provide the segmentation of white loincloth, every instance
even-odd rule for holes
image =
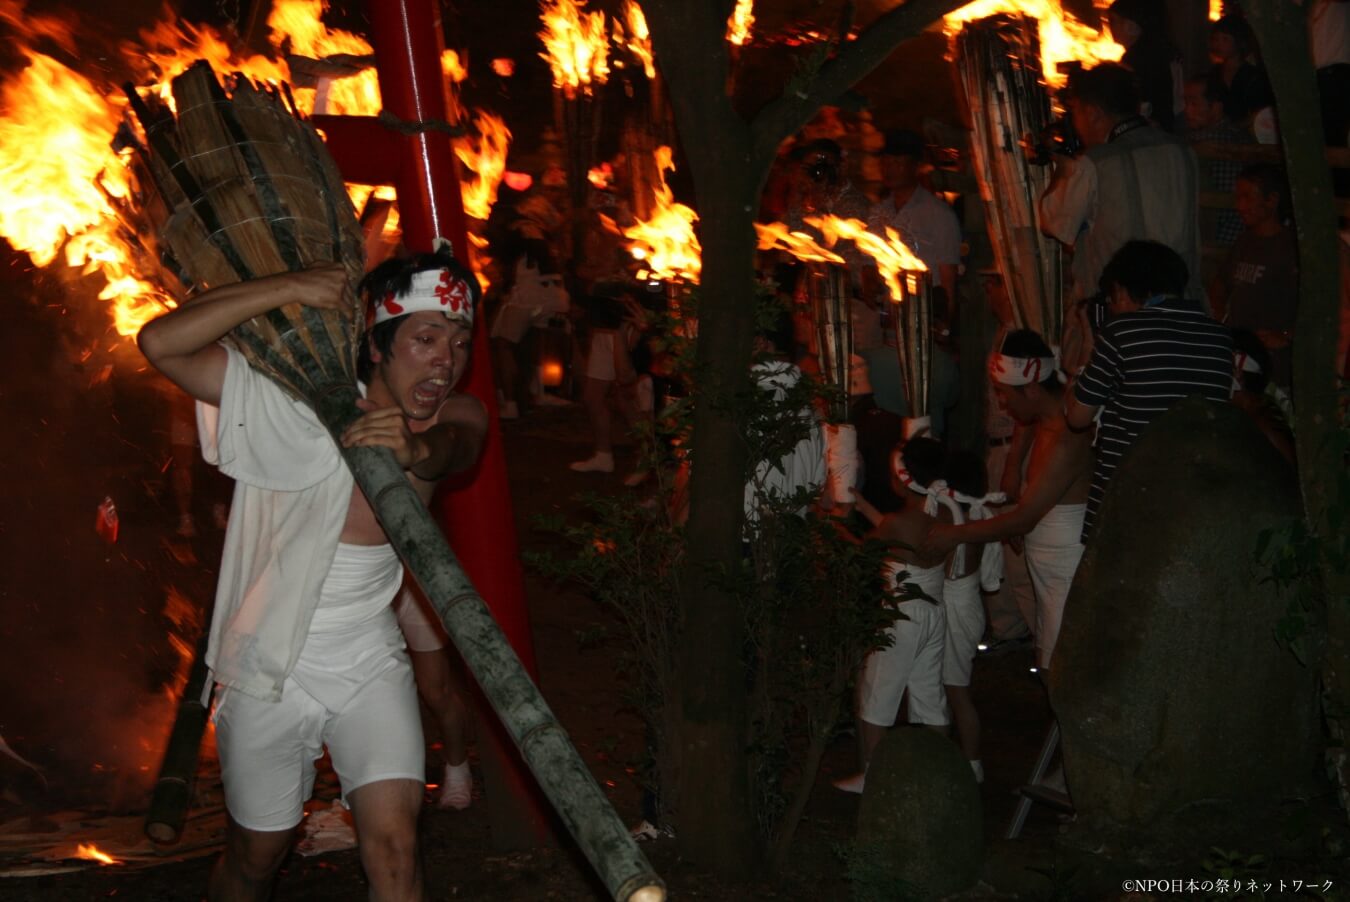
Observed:
[[[1065,602],[1084,548],[1080,540],[1086,503],[1058,505],[1049,511],[1025,537],[1024,553],[1037,601],[1037,622],[1035,632],[1039,667],[1049,667],[1062,621]]]
[[[366,784],[390,779],[424,780],[424,742],[412,671],[390,603],[402,580],[402,567],[390,546],[339,545],[299,659],[285,680],[279,702],[264,701],[232,689],[223,691],[215,710],[216,736],[228,811],[237,822],[249,829],[269,831],[289,829],[301,820],[303,805],[312,793],[316,761],[327,747],[345,796]]]
[[[943,604],[946,616],[946,634],[943,664],[943,684],[951,686],[970,686],[973,661],[977,645],[983,636],[985,627],[985,613],[980,590],[981,574],[977,571],[955,580],[946,580],[943,589]]]
[[[943,658],[946,639],[946,619],[942,604],[944,566],[925,568],[897,563],[887,564],[886,576],[897,584],[911,583],[917,586],[937,604],[920,598],[901,602],[896,607],[909,619],[898,619],[886,630],[892,645],[872,652],[865,661],[859,678],[857,714],[862,721],[879,726],[892,726],[896,721],[901,701],[907,690],[909,695],[908,722],[943,726],[950,722],[950,714],[943,685]]]

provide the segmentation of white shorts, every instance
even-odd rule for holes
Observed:
[[[980,590],[980,573],[976,571],[960,579],[944,581],[943,602],[946,618],[946,634],[943,664],[943,684],[951,686],[970,686],[972,663],[976,653],[976,648],[985,631],[985,613]]]
[[[415,652],[434,652],[445,648],[450,640],[439,617],[416,584],[409,578],[405,582],[394,604],[395,615],[406,642],[408,650]]]
[[[267,702],[233,689],[222,690],[213,716],[227,810],[239,825],[260,832],[292,829],[303,817],[303,803],[312,795],[316,761],[327,747],[345,796],[368,783],[399,779],[425,781],[424,743],[418,701],[410,664],[390,603],[402,573],[396,557],[389,565],[385,546],[341,546],[313,622],[335,628],[310,632],[296,664],[283,684],[281,701]]]
[[[909,696],[908,722],[932,725],[947,725],[951,720],[943,683],[943,660],[946,637],[945,613],[941,604],[942,570],[940,566],[935,568],[899,570],[899,581],[916,583],[939,603],[918,599],[900,602],[897,609],[909,619],[896,620],[886,631],[893,644],[872,652],[865,661],[859,680],[857,714],[862,721],[878,726],[892,726],[896,721],[901,700],[907,691]]]
[[[1036,597],[1036,638],[1038,667],[1049,667],[1061,625],[1065,603],[1084,548],[1081,542],[1081,533],[1086,504],[1055,505],[1025,537],[1024,554]]]
[[[615,338],[616,334],[614,330],[592,330],[586,362],[586,375],[591,378],[604,381],[616,381],[615,352]]]

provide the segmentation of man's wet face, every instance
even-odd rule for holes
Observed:
[[[435,311],[420,311],[411,314],[397,327],[389,353],[377,361],[377,373],[396,402],[410,419],[427,419],[434,416],[466,370],[469,359],[471,330]]]

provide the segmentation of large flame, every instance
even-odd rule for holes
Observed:
[[[642,63],[645,75],[650,79],[656,76],[649,29],[643,12],[640,6],[632,0],[625,0],[623,8],[623,18],[627,25],[626,33],[623,25],[616,18],[614,26],[614,37],[615,43],[628,48]]]
[[[486,220],[496,199],[498,188],[504,174],[507,152],[511,135],[502,118],[479,110],[473,117],[478,139],[460,138],[454,142],[455,152],[464,167],[473,173],[473,179],[461,177],[461,191],[465,213],[475,219]]]
[[[1113,40],[1107,32],[1099,32],[1065,12],[1059,0],[978,0],[960,8],[944,17],[943,26],[948,36],[954,36],[965,23],[1000,14],[1020,14],[1037,19],[1043,76],[1051,87],[1063,86],[1067,76],[1059,72],[1059,64],[1074,61],[1092,65],[1100,62],[1117,61],[1123,56],[1124,48]]]
[[[904,244],[899,235],[892,227],[886,227],[884,239],[868,231],[865,223],[856,219],[845,219],[828,215],[820,217],[806,217],[804,221],[809,225],[820,230],[827,243],[832,246],[841,238],[851,240],[859,250],[873,259],[890,292],[892,300],[899,301],[905,297],[905,291],[900,282],[900,276],[927,270],[927,266]]]
[[[608,76],[608,40],[603,12],[582,13],[581,8],[584,4],[566,0],[542,0],[541,17],[544,27],[539,36],[546,50],[539,55],[549,63],[553,75],[554,85],[563,89],[569,98],[575,97],[578,91],[590,94],[593,84],[604,84]]]
[[[751,28],[754,22],[753,9],[753,0],[737,0],[735,7],[728,20],[726,39],[729,43],[740,47],[748,40]]]
[[[779,222],[766,224],[754,223],[759,238],[758,245],[759,250],[781,249],[786,251],[795,258],[804,262],[816,262],[845,263],[844,258],[820,245],[808,234],[801,232],[791,232],[786,224]]]
[[[630,254],[644,262],[652,277],[658,279],[681,279],[697,283],[701,270],[701,248],[693,228],[698,216],[692,209],[674,201],[673,193],[664,180],[664,172],[673,169],[671,149],[662,145],[655,152],[658,183],[655,187],[651,218],[622,229],[606,217],[602,217],[606,226],[630,239]]]
[[[38,40],[50,41],[75,56],[70,27],[64,20],[28,12],[18,0],[0,0],[0,18],[17,36],[26,67],[0,81],[0,188],[6,201],[0,207],[0,236],[44,267],[62,255],[68,265],[105,277],[99,298],[109,303],[111,321],[118,335],[130,336],[174,302],[160,288],[142,276],[143,252],[119,220],[118,208],[130,206],[132,180],[127,159],[110,148],[126,111],[126,98],[115,86],[95,83],[49,56],[23,46]],[[359,35],[326,28],[321,21],[322,0],[276,0],[268,20],[273,45],[294,55],[319,59],[340,54],[355,58],[353,76],[321,79],[318,86],[292,86],[297,107],[304,113],[375,115],[381,108],[376,72],[367,62],[373,50]],[[278,59],[239,55],[219,34],[174,20],[142,31],[137,41],[119,48],[139,87],[171,102],[170,81],[199,59],[207,60],[218,72],[239,72],[257,81],[272,83],[291,80],[288,66]],[[473,216],[484,218],[500,179],[507,135],[499,119],[480,114],[481,146],[469,149],[476,178],[464,181],[465,205]],[[441,63],[449,79],[460,80],[466,71],[457,54],[448,50]],[[371,191],[370,187],[348,186],[358,210]],[[497,123],[490,139],[481,124],[488,118]]]

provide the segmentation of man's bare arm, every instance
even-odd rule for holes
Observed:
[[[291,303],[301,303],[315,307],[337,309],[342,306],[346,279],[345,269],[338,265],[326,265],[307,270],[222,286],[208,291],[192,301],[152,321],[142,328],[137,339],[140,349],[150,363],[191,396],[207,403],[218,405],[225,375],[226,353],[217,342],[232,329],[255,316]]]
[[[424,453],[421,460],[410,468],[412,473],[422,480],[434,481],[450,474],[463,471],[471,467],[481,454],[488,427],[488,414],[482,402],[475,397],[466,394],[453,397],[444,404],[438,414],[436,425],[419,435],[424,444]]]
[[[1071,388],[1066,386],[1064,405],[1064,416],[1070,428],[1076,432],[1080,432],[1087,429],[1093,422],[1099,408],[1098,406],[1088,405],[1078,401]]]

